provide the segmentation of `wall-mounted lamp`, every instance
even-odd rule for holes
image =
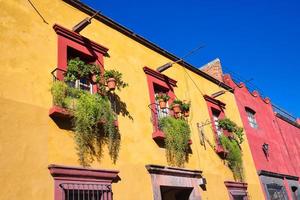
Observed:
[[[198,185],[205,191],[206,191],[206,185],[207,183],[206,178],[200,178],[198,181]]]
[[[100,12],[98,10],[95,14],[90,17],[88,17],[83,20],[73,27],[72,30],[73,31],[77,33],[78,33],[84,29],[84,28],[90,24],[92,19]]]
[[[266,156],[267,158],[269,155],[269,144],[265,143],[262,145],[262,149],[264,153]]]

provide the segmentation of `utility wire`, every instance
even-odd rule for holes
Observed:
[[[205,47],[205,45],[201,45],[199,46],[194,49],[193,49],[182,57],[176,61],[172,62],[172,64],[179,63],[177,62],[185,61],[183,60],[196,52],[201,49]]]
[[[43,21],[44,23],[49,24],[37,9],[33,3],[32,4],[31,0],[27,0],[34,9],[36,12],[40,17]]]

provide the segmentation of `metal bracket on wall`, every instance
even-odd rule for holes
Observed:
[[[206,143],[205,143],[206,141],[209,145],[210,146],[214,149],[214,145],[206,138],[203,127],[207,125],[209,125],[213,123],[209,120],[204,121],[206,122],[197,123],[197,127],[199,136],[200,144],[205,147],[204,148],[206,151]]]

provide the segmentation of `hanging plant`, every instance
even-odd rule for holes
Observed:
[[[230,118],[225,118],[218,121],[220,127],[223,131],[223,135],[220,136],[220,142],[223,147],[228,153],[225,159],[226,159],[229,167],[232,171],[235,179],[238,180],[242,181],[244,177],[243,173],[243,169],[242,154],[240,144],[244,141],[243,136],[243,128],[237,126],[237,124],[229,119]]]
[[[119,90],[128,86],[128,84],[123,81],[122,78],[122,73],[119,72],[115,70],[106,70],[104,73],[104,78],[106,82],[107,86],[109,90],[115,90],[116,87]]]
[[[218,121],[220,128],[224,129],[223,130],[223,134],[226,136],[232,137],[240,144],[244,141],[243,136],[243,128],[237,126],[237,124],[229,119],[230,118],[223,118],[225,119],[221,119]]]
[[[182,112],[184,116],[185,117],[189,117],[189,114],[191,103],[190,101],[183,101],[181,106]]]
[[[109,153],[111,157],[113,162],[115,163],[118,156],[120,141],[120,135],[117,128],[115,127],[115,123],[116,117],[114,113],[111,108],[111,104],[107,98],[96,94],[92,95],[84,91],[80,96],[78,100],[76,108],[74,112],[74,124],[76,148],[78,153],[80,164],[84,166],[88,166],[93,160],[93,157],[96,156],[100,160],[102,156],[102,148],[103,144],[108,144]]]
[[[166,104],[167,102],[170,98],[171,97],[167,95],[169,94],[163,93],[159,93],[155,98],[159,103],[160,109],[164,109],[166,108]]]
[[[190,128],[188,124],[185,120],[180,119],[176,119],[170,116],[159,119],[159,126],[161,130],[165,133],[165,144],[166,150],[167,160],[170,165],[175,166],[182,167],[186,161],[188,153],[188,142],[190,138]]]
[[[171,106],[170,106],[174,113],[181,113],[181,111],[182,101],[178,99],[176,99],[172,102]]]
[[[121,137],[118,128],[117,114],[115,113],[127,111],[124,115],[126,114],[130,116],[126,109],[126,104],[122,102],[122,107],[113,112],[111,103],[108,97],[108,94],[101,78],[100,81],[100,70],[99,66],[92,64],[88,64],[78,58],[68,60],[68,68],[65,74],[64,81],[57,81],[53,83],[51,90],[53,97],[54,106],[55,105],[68,109],[74,115],[73,122],[73,126],[75,133],[74,137],[80,164],[87,167],[93,161],[95,156],[99,161],[102,156],[102,149],[103,145],[107,145],[111,159],[115,163],[118,157]],[[98,94],[91,94],[87,91],[74,88],[74,82],[82,78],[87,79],[98,86]],[[129,85],[122,81],[122,74],[114,70],[109,70],[103,75],[106,81],[112,76],[115,80],[119,90]]]
[[[233,173],[235,180],[243,181],[244,179],[244,174],[242,158],[242,153],[238,142],[234,139],[222,135],[221,134],[220,139],[221,144],[223,147],[228,153],[226,157],[227,162],[229,167]]]

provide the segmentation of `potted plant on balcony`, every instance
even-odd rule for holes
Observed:
[[[170,98],[170,96],[168,96],[168,94],[160,92],[155,98],[159,103],[160,109],[164,109],[166,108],[166,104],[167,102]]]
[[[176,119],[172,117],[168,116],[169,117],[164,117],[159,119],[159,126],[165,134],[165,141],[167,160],[170,165],[174,166],[183,167],[184,164],[186,160],[188,151],[188,145],[190,137],[190,129],[189,125],[185,120],[181,119]]]
[[[175,114],[177,113],[181,113],[181,111],[182,101],[178,99],[175,99],[172,103],[170,107],[171,107],[171,108]]]
[[[221,129],[222,127],[222,131],[224,135],[224,136],[232,138],[236,140],[237,140],[238,144],[241,144],[243,141],[243,128],[240,127],[234,122],[228,118],[224,118],[219,120],[218,123],[220,127]]]
[[[99,82],[100,78],[100,68],[98,65],[92,64],[88,64],[81,60],[79,60],[81,59],[77,57],[73,59],[70,59],[68,62],[68,67],[64,78],[65,82],[74,82],[79,79],[85,78],[89,80],[95,84],[95,83]]]
[[[123,83],[122,77],[122,73],[119,72],[115,70],[106,70],[104,73],[104,78],[106,82],[108,89],[111,91],[115,90],[116,87],[119,90],[128,86],[128,84],[124,82]]]
[[[181,109],[182,107],[182,112],[184,116],[185,117],[189,117],[189,114],[191,103],[190,101],[183,101],[182,104]]]

